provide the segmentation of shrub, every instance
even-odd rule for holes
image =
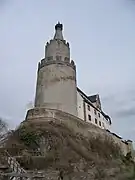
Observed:
[[[20,140],[22,140],[26,146],[28,146],[32,148],[33,149],[37,149],[38,145],[38,142],[40,137],[40,133],[35,131],[36,130],[33,130],[30,126],[28,127],[23,126],[20,130],[19,128],[19,136]]]
[[[115,143],[114,142],[111,138],[108,137],[102,138],[99,136],[97,137],[91,137],[89,141],[89,143],[91,151],[96,152],[96,153],[104,158],[108,159],[117,158],[121,155],[121,151],[119,146]]]
[[[106,176],[106,174],[103,168],[101,169],[99,166],[98,168],[97,166],[96,171],[94,174],[95,177],[94,178],[98,180],[103,180],[101,179],[105,180],[104,179]]]

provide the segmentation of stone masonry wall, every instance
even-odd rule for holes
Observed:
[[[52,104],[53,108],[52,106],[53,109],[55,104],[56,105],[55,109],[58,109],[71,114],[77,115],[77,99],[76,80],[76,73],[74,69],[66,64],[59,64],[55,63],[57,64],[50,64],[49,66],[45,66],[40,69],[38,73],[37,83],[36,94],[35,103],[35,107],[43,107],[50,108],[51,104]],[[48,103],[49,107],[45,107]],[[58,106],[59,103],[59,107]]]
[[[120,146],[123,153],[125,155],[130,151],[132,151],[132,146],[130,141],[130,144],[126,143],[119,137],[114,134],[109,132],[94,125],[83,121],[77,117],[67,113],[63,112],[59,110],[53,109],[39,108],[36,108],[28,110],[25,121],[23,122],[31,121],[36,123],[40,122],[49,121],[53,121],[66,124],[69,128],[74,130],[77,133],[82,133],[84,136],[89,137],[92,135],[96,137],[97,136],[98,138],[99,134],[103,138],[107,137],[113,139],[115,143],[116,143]]]

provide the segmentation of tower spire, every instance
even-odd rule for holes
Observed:
[[[63,28],[63,27],[62,23],[61,25],[59,21],[55,26],[55,32],[54,39],[58,40],[56,39],[60,40],[64,40],[62,32]]]

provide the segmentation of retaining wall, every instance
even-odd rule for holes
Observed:
[[[92,124],[86,122],[82,120],[77,117],[67,113],[63,112],[59,110],[54,109],[38,108],[34,108],[29,110],[28,110],[25,121],[23,123],[28,121],[38,123],[46,121],[53,121],[66,124],[69,128],[71,128],[76,132],[82,133],[83,135],[87,137],[92,135],[96,137],[97,136],[98,138],[99,134],[101,138],[107,137],[113,139],[115,143],[117,143],[120,147],[124,155],[131,151],[132,152],[133,150],[132,141],[125,141],[120,137],[119,136],[104,129],[102,129]]]

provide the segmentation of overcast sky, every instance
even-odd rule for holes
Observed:
[[[44,46],[46,42],[54,36],[54,25],[59,21],[63,23],[64,27],[64,38],[70,43],[72,59],[76,62],[77,68],[77,79],[78,85],[83,91],[89,95],[99,93],[101,98],[104,111],[109,114],[112,118],[113,123],[112,130],[119,134],[125,138],[130,138],[135,140],[135,56],[135,0],[85,0],[81,1],[75,0],[70,0],[66,1],[60,0],[40,0],[36,1],[32,0],[0,0],[0,78],[0,116],[4,118],[9,122],[11,127],[14,127],[20,123],[25,117],[28,103],[34,100],[36,80],[37,63],[44,57]]]

